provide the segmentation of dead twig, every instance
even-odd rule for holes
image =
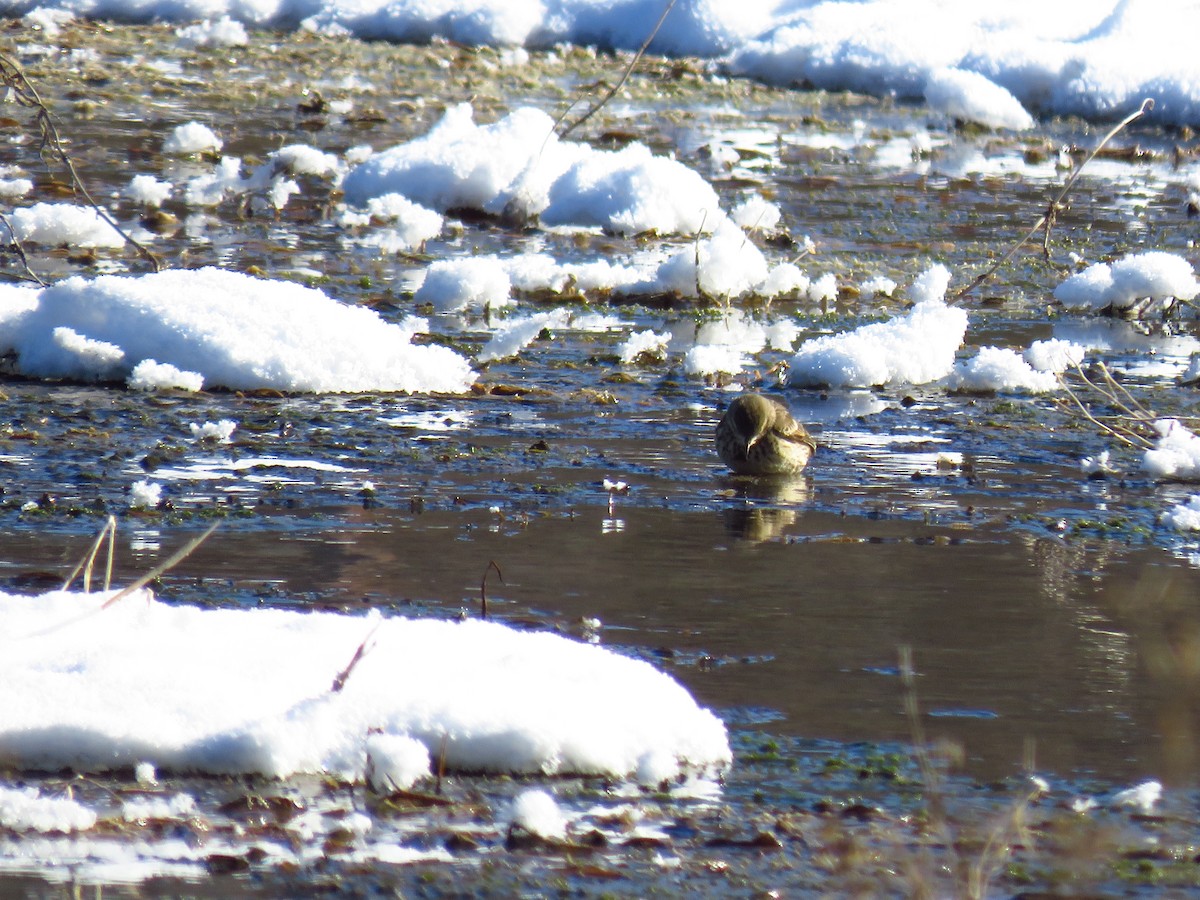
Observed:
[[[489,560],[488,566],[485,570],[481,583],[480,589],[481,601],[481,618],[486,620],[488,616],[487,609],[486,584],[488,576],[491,570],[495,570],[502,584],[504,581],[502,573],[497,563],[493,560]]]
[[[440,743],[439,750],[434,794],[440,796],[442,793],[442,783],[445,772],[448,741],[448,734],[443,732]]]
[[[655,25],[626,67],[618,81],[591,107],[578,119],[563,130],[559,136],[563,140],[573,131],[589,119],[612,99],[611,98],[620,90],[628,79],[634,68],[662,26],[675,4],[676,0],[669,0]]]
[[[1151,449],[1155,444],[1156,431],[1153,424],[1162,417],[1136,398],[1117,380],[1103,363],[1097,363],[1093,368],[1094,375],[1090,376],[1079,364],[1073,366],[1074,373],[1092,395],[1115,412],[1110,415],[1097,415],[1089,403],[1061,375],[1059,381],[1071,403],[1059,402],[1060,407],[1077,412],[1100,430],[1129,447],[1144,450]]]
[[[0,212],[0,221],[8,231],[11,241],[11,247],[16,254],[26,274],[27,278],[44,287],[48,284],[36,274],[30,266],[22,245],[14,228],[6,215]]]
[[[1096,416],[1087,405],[1077,394],[1066,380],[1060,376],[1059,381],[1071,402],[1071,406],[1059,400],[1059,406],[1069,413],[1075,410],[1092,424],[1105,433],[1126,445],[1134,448],[1147,449],[1152,445],[1141,435],[1124,428],[1119,423],[1113,424]]]
[[[161,263],[149,249],[126,232],[107,211],[95,201],[84,184],[63,144],[61,136],[50,112],[35,88],[18,65],[5,55],[0,52],[0,80],[8,90],[10,98],[19,105],[34,112],[35,121],[39,129],[41,141],[39,151],[44,158],[49,156],[57,159],[67,171],[73,188],[98,215],[106,223],[126,242],[135,248],[150,264],[155,272],[161,271]]]
[[[187,544],[161,564],[139,578],[105,602],[99,609],[103,610],[112,606],[130,594],[135,592],[177,565],[189,556],[222,524],[218,521],[212,524],[207,530]]]
[[[67,590],[78,575],[83,571],[84,593],[91,593],[91,576],[95,560],[99,550],[105,538],[109,538],[108,553],[104,584],[104,591],[108,590],[110,585],[113,567],[115,542],[117,523],[115,516],[109,516],[108,520],[96,537],[88,551],[65,580],[62,586],[62,590]]]
[[[374,626],[360,644],[349,663],[335,678],[331,686],[331,693],[337,693],[341,692],[354,669],[365,656],[374,648],[374,644],[369,644],[383,621],[379,621]]]
[[[1050,233],[1063,201],[1074,185],[1085,167],[1097,156],[1109,141],[1130,124],[1153,110],[1154,100],[1147,98],[1136,112],[1128,116],[1109,131],[1096,147],[1070,175],[1062,188],[1049,204],[1046,211],[1028,232],[1008,250],[1002,258],[987,269],[953,297],[953,302],[961,299],[983,283],[999,269],[1010,261],[1024,244],[1028,242],[1044,226],[1046,231],[1043,243],[1043,251],[1048,260]]]

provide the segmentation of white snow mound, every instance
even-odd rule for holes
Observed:
[[[1043,393],[1055,391],[1059,387],[1056,375],[1052,372],[1038,371],[1020,354],[1011,349],[992,346],[982,346],[974,358],[956,363],[948,384],[949,388],[970,391],[1027,391],[1033,393]]]
[[[268,609],[214,609],[161,603],[143,590],[102,611],[101,606],[110,595],[58,591],[35,597],[0,594],[0,762],[20,769],[102,771],[148,763],[158,770],[287,776],[297,773],[327,773],[354,780],[365,780],[370,756],[378,776],[406,782],[429,769],[412,741],[443,757],[449,770],[542,774],[579,773],[631,779],[647,759],[670,755],[679,775],[721,773],[732,761],[724,724],[673,679],[645,662],[547,632],[520,631],[495,622],[419,620]],[[368,637],[367,650],[336,693],[331,685]]]
[[[1158,435],[1155,446],[1143,453],[1143,468],[1156,478],[1183,481],[1200,481],[1200,437],[1185,427],[1177,419],[1163,419],[1155,422],[1154,427]]]
[[[1200,293],[1200,283],[1196,280],[1192,266],[1185,258],[1163,251],[1148,251],[1127,255],[1113,264],[1097,263],[1063,281],[1054,291],[1054,296],[1068,308],[1111,309],[1117,311],[1127,310],[1142,302],[1147,310],[1173,300],[1190,300]]]
[[[935,265],[917,280],[913,293],[923,298],[905,315],[886,322],[869,324],[846,333],[822,336],[805,342],[790,362],[789,382],[795,385],[843,387],[870,387],[891,384],[923,384],[943,378],[951,373],[957,350],[963,341],[968,323],[967,313],[960,308],[947,305],[941,298],[950,276],[943,266]]]
[[[973,122],[995,129],[1026,130],[1034,126],[1033,118],[1010,92],[979,73],[946,66],[931,73],[925,88],[925,98],[931,108],[954,119]]]
[[[715,190],[697,173],[676,160],[654,155],[646,146],[635,142],[617,151],[596,150],[585,144],[559,140],[554,121],[544,111],[521,107],[495,123],[476,126],[470,104],[452,106],[426,135],[373,155],[350,170],[343,184],[347,204],[365,207],[372,198],[395,192],[417,204],[442,212],[466,208],[500,216],[539,217],[545,225],[599,227],[616,233],[631,234],[650,231],[689,234],[712,231],[724,217]]]
[[[44,288],[0,286],[0,352],[15,352],[18,371],[25,376],[89,381],[126,379],[148,389],[169,382],[196,389],[200,384],[240,390],[271,389],[302,392],[466,392],[475,377],[465,359],[447,348],[411,344],[413,333],[426,327],[422,319],[389,324],[373,311],[340,303],[322,292],[290,282],[269,280],[213,268],[169,271],[139,276],[74,277]]]

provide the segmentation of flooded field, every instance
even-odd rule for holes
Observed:
[[[616,349],[632,329],[693,331],[717,311],[673,298],[518,296],[518,310],[559,308],[612,317],[604,329],[549,328],[516,358],[481,365],[478,391],[465,397],[136,392],[121,387],[7,379],[0,442],[0,586],[43,590],[69,573],[109,514],[119,515],[118,580],[150,570],[216,518],[223,527],[155,587],[170,602],[478,616],[483,579],[492,618],[589,638],[667,669],[729,724],[735,765],[721,798],[614,796],[587,778],[559,785],[559,800],[588,815],[601,839],[588,848],[514,847],[490,815],[514,789],[510,779],[450,779],[451,804],[381,810],[375,842],[418,836],[428,854],[406,868],[330,825],[364,802],[347,786],[172,782],[207,797],[204,816],[159,827],[194,849],[204,834],[227,836],[235,849],[204,854],[151,850],[142,895],[292,892],[348,884],[352,890],[653,892],[703,891],[913,895],[959,882],[995,821],[1008,822],[1026,794],[1025,763],[1049,783],[1010,837],[1019,861],[999,874],[1009,895],[1031,884],[1131,893],[1152,884],[1195,893],[1197,741],[1200,718],[1198,541],[1162,525],[1162,511],[1190,496],[1188,485],[1159,484],[1057,395],[951,393],[936,387],[868,391],[777,389],[777,368],[791,353],[765,351],[734,378],[689,377],[675,358],[624,365]],[[728,204],[752,187],[781,206],[788,235],[764,248],[775,262],[800,256],[806,274],[837,276],[837,302],[782,301],[747,309],[752,322],[795,321],[807,337],[902,313],[903,299],[867,298],[860,285],[878,275],[906,285],[932,262],[947,264],[959,289],[1033,225],[1065,173],[1101,136],[1081,121],[1053,121],[1018,139],[928,122],[927,111],[854,96],[768,89],[681,61],[650,59],[576,139],[607,145],[638,139],[701,170]],[[248,48],[181,50],[162,27],[69,26],[70,65],[20,35],[18,56],[49,105],[94,196],[112,200],[141,165],[177,179],[207,163],[159,158],[162,133],[194,118],[226,135],[226,152],[251,157],[300,141],[339,155],[364,142],[380,149],[424,133],[448,105],[471,98],[480,121],[529,104],[556,116],[629,59],[566,49],[513,66],[492,50],[398,46],[260,33]],[[1091,261],[1150,247],[1189,254],[1197,232],[1179,176],[1195,151],[1192,136],[1144,126],[1085,173],[1055,228],[1050,262],[1033,245],[969,299],[968,345],[1026,346],[1034,338],[1086,339],[1133,393],[1162,415],[1192,415],[1196,388],[1176,384],[1198,342],[1192,317],[1144,326],[1065,313],[1051,297],[1075,253]],[[148,242],[162,260],[295,278],[394,318],[413,312],[412,273],[442,257],[537,249],[580,260],[638,254],[657,238],[563,233],[481,218],[407,256],[357,246],[329,222],[336,196],[314,185],[279,213],[232,202],[200,213],[166,205],[174,223]],[[735,386],[777,391],[822,444],[802,478],[767,480],[730,477],[713,452],[712,431]],[[30,267],[46,278],[145,268],[136,254],[28,247]],[[926,735],[943,749],[952,835],[929,805],[905,703],[916,695]],[[283,812],[237,829],[236,797],[276,793],[325,816],[309,852]],[[1084,822],[1069,803],[1154,778],[1168,787],[1153,816],[1111,811]],[[490,335],[489,317],[439,315],[429,340],[474,355]],[[129,486],[149,474],[167,487],[161,509],[129,511]],[[109,883],[93,859],[49,872],[55,882]],[[190,423],[237,421],[232,444],[192,440]],[[296,853],[285,865],[245,849],[268,831]],[[13,890],[46,890],[37,867],[11,864]],[[1089,480],[1079,461],[1112,448],[1115,473]],[[137,790],[117,779],[75,784],[84,794]],[[914,693],[900,679],[900,648],[911,648],[917,673]],[[0,158],[37,168],[33,138]],[[32,199],[62,194],[61,181],[40,176]],[[626,801],[653,824],[653,835],[634,830]],[[712,146],[732,148],[737,162],[718,167]],[[0,833],[0,857],[20,839]]]

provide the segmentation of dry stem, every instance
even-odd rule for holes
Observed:
[[[375,645],[369,644],[383,621],[377,622],[360,644],[349,663],[335,678],[330,689],[332,693],[339,693],[344,687],[350,675],[362,659]]]
[[[1088,375],[1079,364],[1074,364],[1074,372],[1091,392],[1116,411],[1114,416],[1097,416],[1087,404],[1061,375],[1059,380],[1072,404],[1059,401],[1060,406],[1070,412],[1072,406],[1089,422],[1125,445],[1137,449],[1151,449],[1155,444],[1149,435],[1154,434],[1153,423],[1161,417],[1130,394],[1128,390],[1115,379],[1107,367],[1102,362],[1096,364],[1095,370],[1100,376],[1095,380]]]
[[[109,589],[112,574],[117,523],[115,516],[109,516],[108,520],[96,537],[88,552],[83,557],[63,583],[62,590],[67,590],[82,570],[84,577],[84,593],[91,593],[91,576],[96,556],[106,536],[109,540],[107,561],[104,584],[105,592]]]
[[[61,137],[49,110],[32,84],[19,66],[4,54],[0,52],[0,81],[9,91],[10,97],[22,107],[33,110],[41,140],[39,151],[43,157],[53,156],[66,168],[73,188],[97,214],[106,223],[125,241],[137,249],[142,256],[146,258],[156,272],[161,269],[158,259],[149,249],[131,236],[92,198],[64,147]],[[18,244],[18,254],[24,262],[25,257]],[[33,275],[26,263],[26,271]],[[34,275],[34,280],[42,281]]]
[[[100,608],[102,610],[110,607],[173,568],[193,553],[221,524],[217,520],[207,530],[187,544],[157,567],[142,576],[104,603]]]
[[[480,592],[481,598],[481,618],[486,620],[488,616],[487,609],[486,584],[490,571],[494,569],[501,582],[504,581],[502,573],[497,563],[493,560],[490,560],[481,580]]]
[[[589,119],[605,105],[609,102],[614,95],[618,92],[628,79],[633,69],[644,54],[649,45],[657,34],[665,20],[675,4],[676,0],[668,0],[662,14],[645,40],[636,52],[623,72],[619,80],[590,108],[578,119],[563,130],[559,137],[564,140],[570,133]]]
[[[1114,136],[1133,122],[1152,111],[1154,107],[1154,100],[1147,98],[1138,110],[1127,117],[1110,130],[1095,148],[1071,174],[1062,188],[1050,203],[1046,211],[1026,234],[999,260],[974,279],[970,284],[955,295],[953,300],[957,301],[971,292],[989,278],[1000,268],[1009,262],[1022,246],[1026,243],[1044,226],[1046,230],[1043,242],[1043,252],[1048,260],[1050,233],[1063,201],[1085,168]]]
[[[36,274],[30,267],[27,256],[13,226],[6,215],[0,212],[0,221],[9,233],[11,240],[11,246],[21,263],[27,278],[44,287],[48,284]]]

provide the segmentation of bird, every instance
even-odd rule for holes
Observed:
[[[742,475],[791,475],[803,470],[817,448],[816,442],[803,425],[795,421],[785,404],[761,394],[750,393],[737,396],[729,405],[717,426],[715,438],[717,450],[722,460],[734,473]]]

